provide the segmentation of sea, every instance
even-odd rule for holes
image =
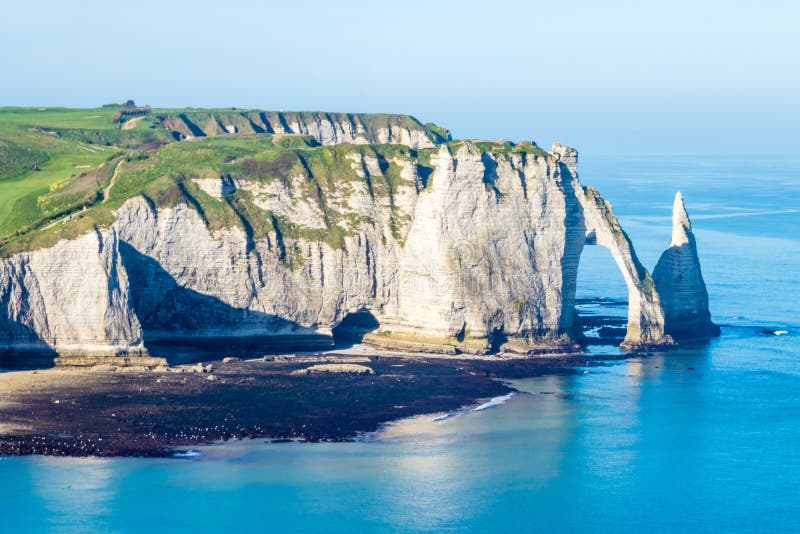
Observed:
[[[707,344],[656,355],[622,357],[615,346],[591,346],[592,355],[609,357],[598,364],[578,365],[576,373],[512,381],[518,392],[446,414],[428,414],[392,423],[378,432],[348,443],[266,443],[259,439],[192,448],[173,459],[68,459],[44,457],[0,457],[0,532],[635,532],[799,532],[800,524],[800,156],[589,156],[581,158],[581,182],[596,186],[613,205],[642,262],[651,270],[670,240],[671,208],[675,191],[681,190],[693,223],[714,321],[722,326],[722,335]],[[580,263],[578,296],[589,299],[584,313],[625,313],[624,307],[602,304],[626,299],[625,285],[607,250],[588,246]]]

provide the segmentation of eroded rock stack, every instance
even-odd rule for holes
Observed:
[[[653,275],[664,311],[666,332],[677,340],[699,339],[719,335],[721,329],[711,321],[708,302],[708,294],[702,274],[695,239],[693,234],[690,220],[686,211],[681,193],[677,192],[674,201],[672,219],[672,237],[669,247],[661,256],[654,270]]]

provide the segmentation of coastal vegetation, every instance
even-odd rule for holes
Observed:
[[[443,143],[455,154],[465,141],[451,141],[448,130],[404,115],[303,112],[272,112],[232,109],[167,109],[139,106],[132,101],[90,109],[42,108],[0,108],[0,256],[51,246],[61,239],[71,238],[114,222],[114,211],[132,196],[140,195],[159,208],[184,203],[194,207],[212,231],[237,226],[245,229],[254,240],[276,231],[279,236],[321,240],[338,249],[359,224],[369,221],[354,213],[339,213],[326,200],[349,182],[365,182],[370,195],[386,197],[393,213],[390,227],[395,239],[400,239],[404,217],[394,211],[394,199],[401,185],[427,187],[432,173],[431,154]],[[289,183],[297,176],[303,177],[301,194],[316,203],[324,217],[325,228],[309,228],[257,206],[252,192],[236,188],[221,198],[214,198],[197,185],[197,180],[219,179],[267,184],[277,180],[296,189],[297,183]],[[285,133],[319,131],[325,124],[346,125],[356,132],[358,144],[323,145],[310,133]],[[536,144],[476,141],[478,149],[505,155],[516,152],[546,155]],[[385,137],[392,127],[415,133],[428,142],[425,148],[414,148]],[[353,155],[378,162],[379,173],[358,172]],[[418,185],[403,176],[402,162],[413,162],[422,181]]]

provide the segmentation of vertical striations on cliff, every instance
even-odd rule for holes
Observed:
[[[678,340],[706,338],[719,335],[720,331],[719,327],[711,322],[708,304],[708,294],[702,274],[695,241],[690,220],[686,211],[681,193],[677,192],[674,200],[672,222],[672,238],[669,247],[661,256],[654,270],[653,275],[664,308],[666,332]]]
[[[55,352],[61,354],[134,354],[143,352],[141,325],[131,306],[128,276],[120,257],[120,241],[115,228],[102,231],[94,231],[74,240],[61,242],[49,249],[18,254],[11,258],[0,261],[0,350],[27,352]]]
[[[575,302],[578,266],[585,245],[598,245],[609,249],[628,287],[628,328],[622,348],[634,350],[673,344],[672,338],[692,338],[718,333],[708,314],[708,300],[690,224],[679,194],[676,199],[672,242],[652,276],[638,259],[610,204],[595,190],[579,183],[577,150],[555,143],[550,153],[529,142],[450,141],[446,131],[409,117],[327,114],[191,113],[162,117],[164,124],[210,137],[252,132],[250,137],[172,143],[130,163],[117,180],[118,204],[107,218],[96,218],[94,229],[46,246],[32,247],[0,259],[0,349],[110,355],[145,352],[160,343],[205,343],[255,338],[263,350],[330,346],[334,329],[352,316],[370,314],[376,325],[363,341],[390,348],[431,352],[483,354],[499,350],[526,354],[579,351]],[[316,143],[275,144],[288,130],[314,136]],[[84,215],[89,222],[95,213],[91,208]],[[256,137],[266,131],[277,138]]]

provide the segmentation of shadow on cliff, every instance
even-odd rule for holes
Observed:
[[[219,358],[225,356],[250,357],[265,354],[328,348],[332,345],[331,337],[316,334],[296,323],[277,316],[247,309],[233,307],[217,298],[183,287],[155,260],[141,253],[127,243],[120,242],[120,254],[129,278],[132,306],[142,326],[144,346],[152,356],[165,357],[170,365]]]
[[[354,312],[348,313],[338,325],[332,329],[332,333],[336,349],[345,349],[361,343],[365,335],[378,329],[380,325],[375,316],[369,311],[365,309]]]
[[[0,324],[0,339],[11,340],[18,346],[14,350],[0,349],[0,368],[20,370],[25,369],[38,369],[54,367],[58,354],[40,337],[29,327],[16,321],[11,321],[5,324]]]

